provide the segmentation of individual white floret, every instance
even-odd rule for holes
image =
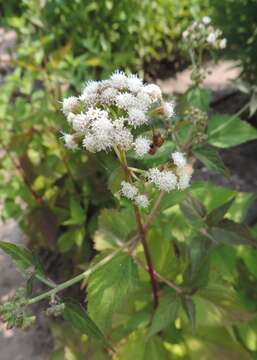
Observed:
[[[180,177],[178,183],[178,188],[181,190],[183,190],[189,187],[191,178],[191,175],[187,174],[188,173],[183,173]]]
[[[90,107],[86,113],[87,118],[91,121],[102,119],[107,119],[108,117],[108,112],[104,110],[102,110],[98,108]]]
[[[134,199],[138,194],[138,189],[133,185],[125,181],[122,181],[121,184],[121,191],[122,195],[131,200],[135,200]]]
[[[130,108],[135,106],[136,104],[136,98],[131,93],[125,92],[126,93],[121,93],[116,96],[116,104],[119,108],[127,110]]]
[[[183,31],[182,35],[183,39],[185,39],[189,36],[189,32],[190,31],[187,30]]]
[[[156,185],[161,191],[164,191],[168,192],[175,189],[177,184],[177,178],[175,174],[170,171],[162,171],[160,177],[157,182]]]
[[[183,190],[189,187],[191,178],[192,177],[193,169],[191,165],[189,164],[183,167],[178,169],[177,174],[179,179],[178,182],[178,189]]]
[[[69,124],[72,124],[73,119],[76,117],[76,114],[72,113],[69,113],[67,116],[67,120]]]
[[[79,101],[77,97],[73,96],[66,98],[63,99],[62,105],[62,109],[64,114],[67,115],[70,113],[72,113],[77,110],[79,105]]]
[[[224,38],[220,41],[219,47],[220,45],[220,49],[225,49],[227,44],[227,40],[228,39]]]
[[[183,168],[185,165],[186,167],[187,161],[183,153],[179,152],[175,152],[171,154],[171,156],[175,165],[180,168]]]
[[[110,78],[112,86],[115,88],[119,89],[123,89],[127,87],[127,77],[124,72],[116,70],[113,74],[112,74]]]
[[[117,89],[116,89],[112,87],[107,87],[107,88],[103,90],[100,96],[100,101],[105,104],[109,104],[114,103],[118,92]]]
[[[87,150],[90,152],[95,153],[97,151],[96,148],[96,140],[95,136],[91,134],[87,134],[84,138],[82,142],[82,146]]]
[[[106,150],[107,150],[113,146],[113,136],[114,128],[112,122],[107,118],[101,118],[94,121],[91,126],[93,134],[95,138],[95,143],[96,141],[95,147],[97,151]]]
[[[136,154],[139,158],[141,158],[146,154],[147,154],[150,149],[150,141],[147,139],[141,136],[140,136],[135,140],[134,145],[134,147]]]
[[[149,95],[145,92],[143,91],[145,90],[141,90],[137,93],[136,98],[135,107],[138,109],[143,110],[141,111],[147,112],[151,105],[153,101]]]
[[[145,85],[143,89],[144,92],[149,95],[152,101],[157,101],[162,99],[162,93],[160,87],[154,84],[147,84],[149,85]]]
[[[214,44],[216,42],[217,38],[217,36],[215,32],[211,32],[208,36],[207,38],[207,42],[211,44]]]
[[[89,123],[89,121],[87,115],[83,113],[82,113],[75,115],[72,120],[72,125],[73,129],[77,132],[84,132],[86,130]]]
[[[128,76],[127,81],[127,86],[130,91],[134,93],[136,93],[143,87],[143,83],[142,79],[140,79],[137,75],[133,74],[132,74]]]
[[[134,200],[137,205],[142,208],[147,208],[149,205],[149,201],[146,195],[137,195]]]
[[[127,151],[128,150],[132,147],[133,141],[133,136],[129,130],[124,125],[124,119],[118,119],[113,122],[114,131],[113,134],[113,138],[114,144],[122,148],[122,149]]]
[[[177,182],[177,178],[175,174],[173,172],[164,170],[162,172],[156,168],[155,168],[148,170],[148,180],[156,185],[156,186],[159,190],[168,192],[176,188]]]
[[[162,108],[164,115],[168,118],[169,118],[175,115],[175,106],[173,102],[164,102],[162,106]]]
[[[76,141],[75,143],[74,136],[72,135],[67,133],[63,133],[63,136],[62,137],[64,141],[66,147],[72,150],[76,149],[78,147]]]
[[[206,25],[207,25],[211,23],[211,18],[209,16],[205,16],[202,18],[202,22]]]
[[[136,108],[132,108],[128,110],[128,123],[134,127],[136,127],[144,124],[148,122],[148,119],[144,112],[144,111],[141,110]]]
[[[95,103],[96,101],[97,103],[98,98],[99,82],[95,81],[88,81],[85,86],[79,99],[87,105],[90,105]]]
[[[87,82],[86,83],[86,84],[83,90],[83,92],[94,93],[96,93],[99,89],[100,82],[92,80],[91,80]]]

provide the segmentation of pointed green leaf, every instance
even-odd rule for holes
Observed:
[[[94,322],[88,315],[84,308],[78,303],[69,301],[68,303],[68,301],[66,302],[65,303],[65,307],[63,315],[65,320],[69,322],[72,326],[80,332],[80,333],[85,334],[100,341],[104,344],[109,347],[109,345],[103,333],[102,332]]]
[[[190,89],[187,94],[187,100],[190,106],[196,107],[197,108],[201,110],[206,112],[208,111],[211,97],[211,94],[209,90],[198,88],[192,88],[194,89]]]
[[[160,303],[154,314],[154,316],[147,336],[151,336],[159,332],[167,327],[173,323],[176,319],[178,312],[180,304],[180,300],[179,299],[174,292],[168,291],[161,298]]]
[[[203,204],[194,196],[190,194],[188,194],[188,195],[180,204],[180,206],[181,210],[188,220],[193,223],[195,222],[202,221],[203,219],[206,215],[206,210]]]
[[[246,225],[236,223],[231,220],[225,219],[219,225],[219,226],[214,227],[210,230],[210,234],[215,242],[219,243],[223,243],[233,245],[238,245],[240,244],[252,246],[257,249],[257,242],[252,236],[249,229]]]
[[[214,209],[207,217],[207,223],[212,226],[217,225],[224,217],[230,208],[233,203],[235,199],[234,196],[232,199],[220,206]]]
[[[193,149],[193,153],[196,157],[198,159],[205,165],[207,169],[213,172],[226,176],[228,175],[228,171],[225,166],[217,150],[213,147],[209,145],[207,145],[203,146],[197,147]]]
[[[89,314],[96,323],[104,329],[110,327],[111,327],[111,322],[114,311],[118,310],[122,304],[135,289],[138,283],[138,277],[137,268],[133,260],[127,254],[118,254],[111,261],[94,272],[89,278],[87,291],[88,293],[88,306]]]
[[[10,256],[16,265],[18,269],[25,270],[26,270],[32,267],[41,275],[45,274],[44,273],[43,269],[39,261],[36,256],[34,256],[32,252],[24,247],[19,245],[16,245],[12,243],[1,241],[0,242],[0,249],[4,251],[6,254]]]
[[[222,148],[227,148],[238,145],[245,142],[252,140],[257,139],[257,130],[245,121],[242,121],[239,117],[235,117],[230,115],[216,115],[211,118],[208,126],[209,144]]]
[[[196,325],[195,316],[196,316],[195,311],[195,305],[192,299],[193,298],[187,297],[186,296],[183,300],[183,306],[189,320],[191,324],[193,334],[195,334],[196,329]]]
[[[114,355],[113,360],[129,360],[133,359],[140,360],[169,360],[170,356],[166,349],[165,349],[164,345],[162,341],[159,337],[151,337],[150,339],[146,339],[146,335],[143,329],[138,331],[131,333],[129,337],[121,342],[117,350],[117,354]]]

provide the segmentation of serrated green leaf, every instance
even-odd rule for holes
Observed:
[[[182,302],[184,309],[189,320],[191,325],[193,334],[195,334],[196,328],[196,312],[195,305],[191,297],[185,297]]]
[[[71,198],[70,203],[70,219],[67,220],[62,224],[67,225],[80,225],[84,223],[85,221],[86,213],[84,209],[81,206],[79,201],[73,198]]]
[[[194,196],[190,194],[188,194],[188,195],[180,204],[180,208],[183,213],[188,220],[193,223],[197,222],[201,222],[206,215],[207,213],[205,208],[201,201],[199,200]]]
[[[245,121],[242,121],[239,117],[235,117],[230,115],[214,115],[209,122],[208,126],[209,144],[222,148],[227,148],[238,145],[245,142],[252,140],[257,139],[257,130]]]
[[[67,252],[76,244],[79,248],[82,244],[85,236],[85,232],[84,228],[79,228],[74,228],[69,230],[65,232],[59,237],[57,242],[59,250],[63,253]]]
[[[211,228],[210,232],[209,232],[213,239],[216,243],[221,243],[233,245],[238,245],[240,244],[252,246],[257,249],[257,242],[251,235],[249,228],[245,225],[236,223],[231,220],[225,219],[218,226]]]
[[[168,291],[161,297],[159,305],[154,314],[154,315],[148,334],[149,337],[161,331],[166,328],[173,323],[176,319],[178,312],[180,304],[180,300],[174,292]]]
[[[133,359],[140,360],[169,360],[170,356],[165,348],[163,343],[160,338],[156,337],[152,337],[146,341],[146,336],[144,330],[140,330],[133,332],[124,342],[123,340],[117,350],[117,354],[114,355],[113,360],[129,360]]]
[[[96,323],[104,329],[111,327],[112,317],[113,313],[118,309],[129,295],[136,289],[138,282],[138,275],[137,268],[133,260],[127,254],[118,254],[111,261],[94,272],[89,278],[87,291],[88,293],[88,306],[89,314]]]
[[[207,223],[211,226],[217,225],[224,217],[233,203],[235,199],[234,197],[227,202],[211,211],[211,212],[207,217]]]
[[[228,171],[223,162],[217,150],[213,147],[209,145],[207,145],[203,146],[197,147],[193,149],[193,153],[196,157],[198,159],[205,165],[207,169],[213,172],[218,173],[225,176],[228,176]]]
[[[113,170],[108,180],[108,188],[113,194],[117,193],[120,190],[121,186],[121,182],[126,179],[125,178],[124,172],[121,166],[120,166]]]
[[[102,332],[94,322],[88,315],[84,308],[78,303],[74,302],[66,301],[65,303],[65,307],[63,315],[65,320],[69,322],[72,326],[80,332],[80,333],[85,334],[100,341],[109,347],[109,345],[103,333]]]
[[[6,254],[10,256],[16,265],[18,269],[25,270],[26,270],[32,267],[37,272],[41,275],[45,275],[42,267],[37,258],[38,257],[35,257],[31,251],[26,248],[22,246],[13,244],[8,242],[0,241],[0,249],[3,250]]]
[[[136,229],[136,224],[133,212],[129,209],[124,209],[120,211],[116,209],[102,209],[98,219],[98,229],[94,235],[94,239],[95,249],[100,251],[117,247],[117,240],[125,242]]]

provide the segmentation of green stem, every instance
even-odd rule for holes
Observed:
[[[120,248],[110,254],[103,259],[98,263],[89,269],[71,279],[56,286],[50,290],[42,294],[30,299],[28,302],[29,305],[36,303],[47,298],[50,298],[55,295],[59,292],[89,277],[96,270],[110,261],[121,251],[123,247],[127,247],[129,243],[126,243]]]

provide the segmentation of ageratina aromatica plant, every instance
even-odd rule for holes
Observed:
[[[241,244],[257,248],[247,227],[234,220],[232,211],[229,218],[225,218],[237,194],[226,189],[213,187],[208,183],[201,183],[194,187],[191,180],[195,159],[199,160],[210,170],[226,176],[228,173],[215,146],[228,147],[226,140],[234,146],[254,137],[253,129],[236,118],[213,118],[208,129],[208,113],[209,93],[199,87],[203,78],[200,69],[202,51],[225,46],[225,40],[220,38],[220,33],[210,26],[210,19],[206,17],[185,31],[184,37],[192,56],[194,77],[192,87],[175,104],[165,100],[159,87],[154,84],[147,84],[137,75],[116,71],[107,80],[87,82],[80,95],[66,98],[62,101],[62,110],[67,120],[67,126],[61,137],[70,153],[83,152],[100,166],[106,167],[108,174],[107,187],[112,192],[114,200],[109,207],[100,211],[97,224],[90,222],[88,226],[96,254],[88,265],[82,264],[83,271],[65,282],[57,284],[47,277],[39,261],[29,250],[6,242],[0,242],[0,248],[12,257],[27,279],[27,286],[21,289],[0,308],[2,319],[11,327],[27,328],[36,320],[28,311],[29,306],[43,300],[47,301],[46,314],[62,317],[79,331],[75,336],[75,345],[67,354],[67,338],[70,344],[73,333],[68,332],[64,351],[55,355],[63,359],[69,359],[68,354],[77,359],[84,358],[92,360],[146,360],[186,359],[188,353],[196,354],[194,358],[217,359],[216,347],[212,357],[207,340],[208,353],[194,352],[202,349],[201,329],[202,323],[217,327],[216,331],[204,331],[204,337],[220,334],[229,346],[231,339],[230,334],[235,330],[236,312],[240,309],[240,318],[251,319],[251,315],[237,303],[234,288],[234,279],[223,263],[223,255],[228,253],[222,246],[229,246],[229,257],[231,263],[233,245]],[[77,302],[65,299],[60,293],[78,282],[85,293],[85,307]],[[38,295],[32,295],[32,285],[37,279],[49,289]],[[250,204],[252,198],[241,193],[239,199],[240,203]],[[196,311],[200,324],[197,342],[192,337],[196,330]],[[236,347],[236,354],[241,356],[243,349]],[[217,272],[221,267],[225,277]],[[226,131],[232,123],[233,130]],[[227,333],[228,324],[233,325]],[[225,323],[219,323],[220,319],[225,319]],[[237,331],[233,341],[239,336]]]

